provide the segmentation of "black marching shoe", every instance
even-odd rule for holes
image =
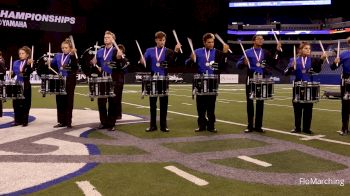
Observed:
[[[171,131],[167,128],[161,128],[161,131],[164,132],[168,132]]]
[[[350,132],[346,129],[347,130],[343,130],[339,131],[339,135],[344,136],[348,135],[349,133]]]
[[[194,130],[196,132],[202,132],[206,130],[205,128],[201,128],[199,127]]]
[[[145,129],[147,130],[144,131],[149,132],[156,131],[157,129],[157,127],[152,126]]]
[[[24,127],[28,126],[28,122],[26,122],[21,125]]]
[[[61,123],[57,123],[59,124],[52,126],[55,128],[65,127],[67,125],[65,125]]]
[[[10,125],[12,126],[17,126],[21,124],[22,123],[17,122],[15,122]]]
[[[261,128],[255,128],[254,131],[261,133],[265,133],[265,131]]]
[[[290,132],[293,133],[301,133],[301,130],[299,129],[294,129]]]
[[[72,128],[72,125],[71,124],[67,124],[67,128]]]
[[[107,129],[109,127],[103,124],[100,124],[98,127],[98,129]]]
[[[208,129],[208,131],[213,133],[217,133],[217,129],[215,128],[211,128],[213,129]]]
[[[314,133],[310,130],[303,130],[303,133],[307,134],[311,134],[310,135]]]
[[[253,129],[252,128],[248,128],[244,130],[244,133],[248,133],[253,132]]]

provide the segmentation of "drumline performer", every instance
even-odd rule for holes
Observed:
[[[350,76],[350,51],[348,50],[345,51],[340,54],[340,44],[338,40],[338,45],[337,56],[334,61],[331,65],[331,70],[335,70],[341,66],[342,66],[343,70],[343,72],[341,76],[341,83],[340,87],[341,93],[341,100],[342,98],[341,105],[342,125],[342,127],[339,133],[339,134],[344,136],[350,133],[348,127],[349,123],[350,105],[349,93],[347,89],[346,88],[345,81],[349,80]],[[350,47],[350,37],[349,37],[345,40],[347,40],[347,43]]]
[[[16,82],[23,83],[23,93],[24,99],[13,99],[13,103],[14,115],[15,122],[11,126],[16,126],[21,125],[24,127],[28,125],[29,111],[30,113],[31,103],[31,98],[32,94],[31,90],[30,75],[33,72],[32,65],[33,60],[31,54],[32,56],[32,51],[28,46],[24,46],[18,49],[19,60],[14,61],[13,66],[13,73],[10,73],[11,77],[17,76],[16,77]]]
[[[5,77],[6,71],[5,61],[2,54],[2,51],[0,51],[0,83],[4,82],[5,81]],[[4,116],[3,115],[3,100],[0,100],[0,117]]]
[[[278,58],[281,51],[281,42],[277,42],[277,45],[275,55],[272,55],[270,51],[262,48],[264,40],[262,35],[254,35],[252,39],[253,47],[244,51],[245,55],[243,55],[237,63],[237,67],[243,68],[248,66],[247,72],[246,85],[246,94],[247,108],[248,126],[245,132],[248,133],[254,131],[261,132],[265,132],[262,128],[264,103],[264,100],[256,100],[255,126],[253,126],[254,114],[254,101],[250,97],[250,93],[251,88],[250,79],[257,75],[264,78],[268,73],[270,67],[275,67]]]
[[[141,57],[140,62],[141,64],[146,65],[146,69],[150,71],[152,76],[154,75],[163,76],[168,76],[167,69],[167,65],[172,66],[175,62],[178,55],[180,51],[181,45],[180,43],[177,43],[175,47],[175,51],[171,49],[165,47],[166,39],[166,35],[163,31],[159,31],[155,33],[155,38],[156,46],[147,49],[144,55]],[[159,97],[160,107],[160,130],[163,132],[169,132],[167,125],[167,119],[168,99],[168,95]],[[146,132],[156,131],[158,129],[156,124],[157,108],[157,103],[158,97],[153,97],[149,96],[150,110],[150,127],[146,128]]]
[[[311,47],[310,43],[302,41],[299,46],[299,52],[297,56],[290,59],[288,66],[285,70],[285,75],[289,75],[293,73],[295,77],[294,83],[300,81],[309,82],[313,82],[313,78],[312,73],[318,73],[321,71],[321,67],[323,63],[327,56],[324,52],[320,58],[315,58],[311,57]],[[295,128],[290,132],[295,133],[301,133],[301,131],[307,134],[311,134],[313,133],[310,129],[311,125],[312,115],[313,103],[301,103],[295,100],[297,99],[296,96],[301,96],[293,93],[293,102],[292,100],[293,105],[295,122]],[[301,130],[301,121],[303,121],[303,126]],[[295,85],[293,88],[293,92],[295,92]]]
[[[110,131],[115,131],[115,126],[116,120],[122,118],[122,94],[124,82],[124,75],[127,71],[127,68],[130,63],[129,62],[125,55],[125,48],[122,44],[116,45],[115,41],[116,37],[114,33],[110,31],[106,31],[104,35],[104,42],[105,46],[97,50],[96,56],[91,60],[91,64],[96,66],[91,71],[96,74],[100,77],[111,76],[113,81],[113,89],[116,96],[112,97],[104,98],[98,98],[98,107],[99,111],[100,121],[99,129],[107,129]],[[107,100],[108,102],[108,110],[107,107]]]
[[[54,128],[65,127],[72,128],[72,115],[74,104],[74,94],[76,83],[76,74],[79,68],[78,65],[78,61],[76,53],[77,52],[72,39],[67,37],[61,44],[62,53],[56,53],[52,61],[47,63],[52,66],[52,67],[59,75],[66,78],[66,95],[58,94],[56,95],[57,117],[58,124],[54,126]],[[51,60],[49,57],[49,61]]]
[[[202,38],[204,48],[199,48],[193,51],[189,59],[186,60],[186,65],[197,64],[197,74],[217,74],[219,68],[225,63],[229,48],[228,44],[223,44],[223,51],[214,48],[214,42],[215,38],[214,34],[210,33],[205,33]],[[198,117],[197,122],[199,127],[195,129],[195,132],[199,132],[207,130],[211,132],[217,132],[215,125],[216,118],[215,115],[215,104],[217,95],[196,95],[196,101]],[[191,49],[192,47],[190,43]]]

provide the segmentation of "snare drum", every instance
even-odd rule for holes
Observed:
[[[193,94],[200,95],[217,95],[218,93],[218,87],[219,83],[218,76],[217,74],[195,74],[193,77],[193,82],[192,86]]]
[[[41,75],[41,86],[40,93],[41,91],[43,98],[47,94],[66,95],[66,77],[63,77],[59,75],[47,75],[43,74],[45,75]]]
[[[293,102],[300,103],[314,103],[319,101],[320,97],[320,84],[319,82],[315,82],[297,81],[299,82],[294,82],[293,93]]]
[[[93,101],[93,98],[103,98],[112,97],[116,96],[114,92],[114,85],[113,81],[111,77],[90,77],[88,78],[89,90],[89,96]]]
[[[142,78],[142,96],[159,97],[168,96],[169,88],[169,80],[168,76],[161,76],[153,75],[155,76],[147,75],[143,75]]]
[[[249,92],[250,97],[249,98],[253,100],[268,100],[273,99],[274,91],[274,82],[272,79],[264,78],[253,78],[249,80],[250,90],[250,94]]]
[[[6,82],[1,81],[2,83],[2,85],[0,85],[1,86],[0,89],[1,94],[0,97],[1,100],[12,99],[22,99],[26,98],[23,95],[23,83],[18,81],[11,80],[9,81],[4,81]]]

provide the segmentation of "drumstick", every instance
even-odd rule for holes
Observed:
[[[33,63],[34,59],[33,61],[34,51],[34,45],[32,45],[31,53],[31,57],[32,61],[31,64],[31,68],[33,68]]]
[[[279,41],[274,30],[272,29],[271,29],[277,44],[279,43]],[[282,47],[281,48],[281,52],[283,52]]]
[[[12,55],[10,58],[10,65],[9,76],[9,80],[11,80],[12,74]]]
[[[194,63],[196,63],[196,58],[193,46],[192,40],[191,39],[187,37],[188,42],[190,46],[192,53],[194,56]]]
[[[337,51],[337,58],[339,58],[340,54],[340,40],[338,40]],[[338,64],[340,63],[335,64],[337,65],[338,68]]]
[[[180,44],[178,37],[175,30],[173,30],[173,32],[175,39],[178,45],[179,44]],[[181,46],[180,48],[180,52],[183,53]]]
[[[141,57],[144,62],[144,65],[146,69],[146,62],[143,54],[139,44],[137,40],[135,40],[137,46]]]
[[[245,60],[246,58],[248,65],[249,70],[250,68],[250,63],[245,51],[245,50],[240,40],[239,42],[240,46],[245,57]]]
[[[294,44],[293,49],[293,59],[294,65],[293,66],[295,71],[296,69],[296,48]]]
[[[52,68],[51,67],[51,44],[49,41],[49,45],[48,60],[48,68],[52,71],[57,75],[60,75]]]
[[[96,60],[98,46],[98,41],[96,41],[96,43],[94,47],[95,47],[95,50],[94,57]],[[96,65],[98,64],[94,64],[95,67],[100,68]]]
[[[325,51],[322,43],[320,39],[319,42],[319,43],[322,50],[325,55],[327,53]],[[329,65],[329,61],[327,56],[326,55],[326,60]]]
[[[223,45],[227,45],[223,40],[218,34],[215,34],[215,36]],[[231,53],[233,52],[229,49],[227,50]]]
[[[112,42],[118,53],[120,50],[115,40],[113,39],[112,38]]]
[[[69,37],[71,41],[73,49],[76,49],[74,40],[72,35],[69,36]],[[75,55],[76,59],[78,59],[77,51],[76,50]]]

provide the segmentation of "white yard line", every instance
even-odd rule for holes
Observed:
[[[164,167],[164,168],[170,171],[187,180],[199,186],[204,186],[209,184],[208,182],[195,176],[184,171],[177,168],[178,167],[172,166],[168,166]]]
[[[268,167],[272,166],[272,164],[256,159],[243,155],[242,156],[238,156],[238,158],[246,161],[249,162],[259,165],[259,166]]]
[[[85,196],[101,196],[103,195],[99,192],[97,190],[89,181],[76,181],[76,183],[78,186],[83,192]]]
[[[192,106],[194,104],[186,103],[182,103],[183,105],[187,105]]]
[[[311,137],[309,136],[303,135],[295,133],[292,133],[280,130],[269,128],[263,127],[263,129],[269,131],[284,134],[289,135],[293,135],[299,137]],[[334,143],[345,145],[349,145],[350,147],[350,143],[336,140],[329,139],[323,138],[315,138],[318,140]],[[246,127],[247,125],[248,124],[239,123],[235,122],[216,119],[217,122],[221,122],[223,123]],[[188,114],[172,111],[168,111],[168,113],[176,114],[184,116],[192,117],[196,118],[199,116],[195,115]],[[130,105],[137,107],[149,108],[149,106],[144,106],[136,104],[124,102],[122,102],[123,104]]]

